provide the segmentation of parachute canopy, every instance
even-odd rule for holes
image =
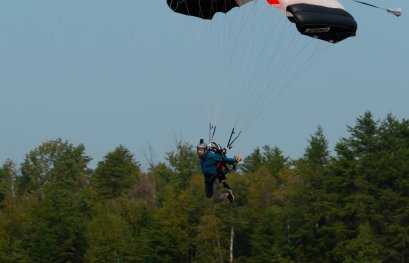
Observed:
[[[212,19],[214,15],[218,12],[226,13],[235,7],[243,5],[254,0],[167,0],[168,6],[175,12],[204,19]]]
[[[318,39],[330,42],[335,43],[356,35],[357,24],[353,17],[349,14],[337,0],[266,0],[273,7],[281,9],[291,22],[295,23],[298,31],[302,34]],[[238,7],[253,1],[254,0],[167,0],[168,6],[175,12],[204,19],[212,19],[214,15],[218,12],[226,13],[235,7]]]

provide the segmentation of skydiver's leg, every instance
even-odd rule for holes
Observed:
[[[225,188],[229,190],[232,190],[230,186],[227,182],[226,180],[227,180],[226,174],[228,173],[222,173],[220,176],[221,183],[223,186]]]
[[[232,190],[229,184],[224,180],[222,182],[224,188],[231,190]]]
[[[227,199],[228,195],[229,194],[223,193],[221,193],[221,185],[219,179],[215,179],[213,183],[213,196],[214,202],[221,202],[226,199]]]
[[[213,184],[205,182],[205,193],[207,198],[209,198],[213,196]]]

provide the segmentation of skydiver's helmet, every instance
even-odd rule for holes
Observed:
[[[200,141],[198,145],[197,144],[197,149],[204,149],[206,151],[208,150],[208,146],[204,141],[203,139],[200,139]]]
[[[220,154],[223,152],[223,149],[220,144],[217,143],[213,141],[209,144],[209,150]]]

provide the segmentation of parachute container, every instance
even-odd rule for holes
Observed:
[[[344,8],[338,1],[334,0],[267,0],[267,2],[276,8],[282,9],[285,14],[291,22],[295,23],[298,31],[302,34],[318,39],[324,40],[332,43],[336,43],[345,39],[356,35],[357,25],[355,20]]]
[[[217,12],[226,13],[235,7],[238,7],[254,0],[167,0],[168,6],[175,12],[180,13],[185,15],[198,17],[204,19],[212,19]]]

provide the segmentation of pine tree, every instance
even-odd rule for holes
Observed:
[[[240,165],[240,169],[244,172],[254,172],[264,166],[268,168],[269,171],[273,174],[277,174],[287,163],[289,158],[284,156],[283,155],[281,150],[277,147],[271,147],[268,145],[262,146],[262,151],[257,147],[249,156],[244,159],[243,164]]]
[[[260,149],[257,147],[253,152],[244,159],[242,165],[241,163],[240,169],[246,173],[258,171],[257,170],[262,166],[263,162],[263,157]]]
[[[359,231],[359,227],[367,221],[375,236],[383,236],[379,241],[382,246],[379,259],[384,262],[404,262],[408,256],[406,251],[409,246],[407,238],[408,230],[407,223],[408,213],[406,208],[408,203],[407,189],[403,190],[403,185],[407,184],[408,172],[408,148],[409,130],[407,121],[398,122],[391,114],[382,122],[374,121],[371,113],[367,112],[362,117],[358,118],[355,127],[349,127],[350,137],[344,139],[336,146],[337,156],[331,167],[332,173],[330,191],[338,194],[339,218],[345,227],[343,239],[355,239]]]
[[[99,196],[103,198],[114,198],[129,193],[129,192],[137,181],[140,171],[140,167],[139,163],[135,162],[133,154],[129,152],[130,151],[121,145],[113,151],[107,154],[104,158],[104,160],[99,162],[91,179],[91,184]]]
[[[294,162],[296,170],[300,177],[300,184],[297,185],[297,189],[289,202],[293,205],[292,209],[298,213],[293,225],[294,231],[292,235],[293,240],[297,240],[294,244],[296,261],[304,262],[313,261],[325,262],[329,260],[325,252],[331,250],[334,244],[327,230],[329,229],[332,223],[329,219],[330,211],[335,208],[327,194],[326,187],[329,174],[328,169],[329,159],[328,142],[324,135],[321,127],[318,128],[314,135],[309,138],[309,144],[306,148],[303,157]]]

